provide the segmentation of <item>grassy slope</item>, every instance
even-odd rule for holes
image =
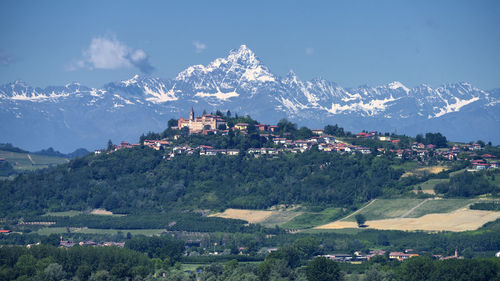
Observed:
[[[418,184],[414,185],[413,188],[415,190],[420,186],[422,190],[433,190],[435,185],[439,184],[440,183],[447,182],[450,180],[448,179],[429,179],[428,181]]]
[[[334,220],[338,219],[342,212],[340,208],[328,208],[320,212],[305,212],[300,215],[295,217],[282,225],[283,228],[294,229],[300,229],[309,228],[320,225],[325,224]]]
[[[434,213],[447,213],[462,208],[471,203],[477,201],[477,199],[441,199],[437,200],[429,200],[411,212],[407,217],[411,217],[413,218],[420,217],[427,214]]]
[[[401,216],[420,203],[424,201],[424,199],[379,199],[359,212],[365,216],[367,220],[374,220],[399,217]],[[352,216],[344,220],[349,221],[356,221],[355,216]]]
[[[66,163],[70,160],[65,158],[37,155],[25,153],[20,153],[0,150],[0,158],[4,158],[17,170],[34,170],[48,167],[51,165],[56,165]],[[31,158],[31,161],[28,156],[28,154]]]

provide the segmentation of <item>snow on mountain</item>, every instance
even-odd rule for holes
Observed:
[[[355,88],[344,88],[337,84],[320,78],[303,82],[292,70],[284,77],[274,75],[247,46],[243,45],[224,58],[218,58],[206,65],[197,65],[186,68],[173,79],[164,79],[136,75],[126,80],[106,84],[100,88],[90,88],[77,83],[45,88],[34,88],[21,81],[0,86],[0,116],[4,122],[0,122],[0,130],[8,133],[0,135],[0,142],[8,141],[29,148],[31,143],[22,144],[20,140],[37,139],[40,145],[37,149],[54,146],[73,150],[76,146],[92,148],[101,145],[109,138],[118,140],[133,138],[148,130],[159,131],[165,129],[168,119],[186,116],[191,105],[200,111],[228,110],[249,115],[264,122],[273,123],[284,117],[311,127],[320,127],[330,123],[338,123],[350,130],[368,129],[404,132],[410,134],[432,130],[439,130],[458,140],[468,140],[465,130],[460,130],[460,124],[474,124],[477,137],[500,142],[500,133],[487,128],[480,130],[481,124],[492,127],[499,119],[500,95],[498,90],[488,92],[477,88],[468,83],[456,83],[433,87],[425,84],[410,88],[397,81],[376,87],[362,86]],[[58,138],[47,136],[48,134],[65,135],[64,143]],[[479,125],[471,121],[471,117],[481,121]]]

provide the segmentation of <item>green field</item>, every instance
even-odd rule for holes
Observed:
[[[420,186],[422,190],[433,190],[435,185],[439,184],[440,183],[447,182],[450,180],[448,179],[431,179],[427,181],[419,184],[414,185],[413,188],[414,190],[418,189],[418,186]]]
[[[407,161],[400,165],[392,165],[391,167],[395,169],[402,169],[406,172],[407,171],[413,170],[419,167],[419,166],[418,162],[414,161]]]
[[[301,215],[302,213],[303,212],[291,211],[279,211],[281,212],[276,212],[271,216],[259,224],[261,224],[266,227],[275,227],[276,225],[281,226],[293,219]]]
[[[166,230],[162,229],[104,229],[82,228],[69,228],[72,234],[73,233],[96,234],[101,234],[114,235],[120,232],[125,234],[129,232],[133,235],[142,235],[151,236],[155,235],[160,234]],[[64,227],[46,227],[38,230],[37,233],[41,235],[62,234],[67,233],[68,228]]]
[[[339,218],[342,214],[342,210],[339,208],[327,208],[320,212],[304,212],[287,222],[282,225],[283,228],[292,229],[302,229],[309,228],[325,224],[335,220]]]
[[[360,211],[355,214],[360,213],[364,215],[367,220],[375,220],[400,217],[402,216],[420,203],[424,201],[424,199],[377,199],[376,201],[364,208]],[[355,216],[351,216],[342,220],[349,221],[356,221]]]
[[[0,150],[0,158],[4,158],[17,170],[34,170],[39,169],[46,168],[52,165],[57,165],[69,162],[69,160],[65,158],[45,156],[25,153],[20,153]]]
[[[436,213],[448,213],[467,206],[467,205],[475,202],[479,199],[433,199],[378,199],[364,208],[360,209],[356,214],[360,213],[364,215],[367,220],[377,220],[403,217],[414,218],[423,216],[427,214]],[[341,220],[345,221],[355,221],[355,215],[351,215]]]
[[[43,215],[43,216],[47,216],[64,217],[64,216],[71,217],[76,216],[84,213],[80,211],[65,211],[63,212],[49,212]]]
[[[487,176],[488,180],[493,184],[500,186],[500,169],[496,169],[492,171],[493,173],[493,177],[489,176]]]
[[[447,213],[464,207],[472,203],[477,201],[477,199],[437,199],[435,200],[429,200],[424,203],[409,214],[405,217],[420,217],[427,214],[432,213]]]
[[[355,235],[362,231],[364,231],[364,229],[360,228],[344,228],[342,229],[305,229],[300,231],[300,233],[316,234],[321,233],[329,233],[342,234]]]

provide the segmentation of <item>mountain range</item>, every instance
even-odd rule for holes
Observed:
[[[88,87],[78,83],[42,88],[33,87],[22,81],[17,81],[0,86],[0,142],[11,142],[18,146],[32,150],[53,147],[63,151],[71,151],[80,147],[92,149],[105,146],[108,139],[115,141],[137,141],[139,135],[149,131],[161,131],[165,129],[170,118],[187,117],[191,106],[199,113],[229,110],[240,115],[248,115],[262,122],[276,124],[282,117],[312,128],[321,128],[327,124],[338,124],[350,131],[373,130],[411,135],[428,132],[441,132],[451,140],[460,141],[472,141],[480,139],[498,144],[500,140],[500,89],[484,90],[465,82],[445,84],[434,88],[424,84],[410,89],[398,81],[376,87],[362,86],[355,88],[345,88],[335,83],[320,78],[302,82],[292,70],[284,77],[273,74],[247,46],[243,45],[238,49],[232,50],[227,57],[216,59],[207,65],[194,65],[181,72],[173,79],[155,78],[137,75],[127,80],[109,83],[99,88]]]

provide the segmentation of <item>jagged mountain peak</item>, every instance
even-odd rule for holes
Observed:
[[[291,69],[290,69],[283,80],[283,83],[288,84],[298,84],[300,81],[295,72]]]
[[[237,50],[231,50],[227,58],[230,61],[234,63],[236,62],[241,64],[242,63],[252,65],[262,64],[256,56],[254,52],[245,45],[241,45]]]
[[[387,85],[388,87],[389,88],[395,90],[397,89],[401,89],[407,93],[411,92],[410,91],[410,89],[408,88],[402,83],[398,81],[393,81]]]
[[[179,73],[175,79],[177,81],[182,81],[190,83],[200,84],[200,80],[206,80],[201,76],[211,76],[213,83],[218,84],[219,81],[222,84],[225,79],[230,78],[233,80],[242,80],[250,82],[256,82],[260,83],[265,82],[274,82],[277,80],[270,71],[246,45],[241,45],[239,49],[230,51],[228,56],[224,58],[218,58],[211,62],[207,66],[201,65],[197,65],[191,66]],[[228,88],[223,85],[216,85],[222,88]]]
[[[127,87],[133,84],[136,84],[140,78],[139,74],[135,74],[133,77],[127,80],[123,80],[122,79],[121,84],[123,84]]]

